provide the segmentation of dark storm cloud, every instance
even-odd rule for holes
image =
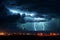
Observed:
[[[40,12],[38,13],[45,14],[43,13],[47,14],[51,14],[54,15],[54,14],[58,16],[60,15],[59,12],[60,14],[59,8],[60,10],[59,6],[60,7],[59,3],[60,3],[58,0],[8,0],[10,1],[7,0],[6,4],[9,5],[14,6],[18,6],[18,10],[20,6],[20,9],[26,10]]]
[[[1,28],[4,29],[4,28],[10,29],[10,30],[13,30],[13,29],[16,30],[17,28],[16,28],[16,24],[14,24],[14,23],[16,23],[16,22],[19,19],[19,16],[16,15],[16,16],[8,16],[6,12],[7,12],[7,9],[5,8],[5,6],[10,6],[10,5],[15,7],[15,6],[18,6],[19,7],[21,6],[22,9],[27,10],[28,9],[29,11],[36,11],[36,12],[39,12],[39,14],[41,13],[42,14],[44,13],[44,14],[53,14],[53,15],[56,14],[57,16],[60,16],[59,12],[60,13],[60,5],[59,4],[60,4],[60,2],[56,0],[0,0],[0,30]],[[11,23],[11,24],[10,24]],[[12,24],[13,23],[13,24]]]

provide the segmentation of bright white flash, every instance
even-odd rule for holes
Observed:
[[[34,16],[34,14],[30,14],[30,16]]]
[[[23,15],[22,11],[21,13],[20,11],[20,15]]]
[[[34,18],[34,20],[47,20],[44,18]]]
[[[19,11],[14,10],[10,9],[10,12],[15,13],[19,13]]]
[[[34,16],[34,13],[32,13],[21,11],[17,10],[9,9],[10,12],[12,12],[12,14],[18,14],[22,15],[25,14],[27,16]]]
[[[21,11],[9,9],[10,12],[12,12],[12,14],[18,14],[23,15],[23,12]]]

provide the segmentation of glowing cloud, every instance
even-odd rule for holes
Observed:
[[[44,18],[34,18],[34,20],[47,20]]]

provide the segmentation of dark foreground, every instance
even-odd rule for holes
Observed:
[[[33,35],[26,36],[28,35],[24,36],[22,35],[18,36],[16,35],[13,35],[9,36],[0,36],[1,39],[0,40],[4,40],[2,39],[6,40],[4,39],[11,40],[26,40],[24,39],[31,40],[38,40],[43,39],[46,40],[44,39],[48,40],[51,39],[49,40],[53,39],[51,40],[59,40],[60,37],[58,36],[31,36]]]

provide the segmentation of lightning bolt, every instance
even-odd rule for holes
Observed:
[[[36,32],[36,23],[34,21],[34,29]]]

